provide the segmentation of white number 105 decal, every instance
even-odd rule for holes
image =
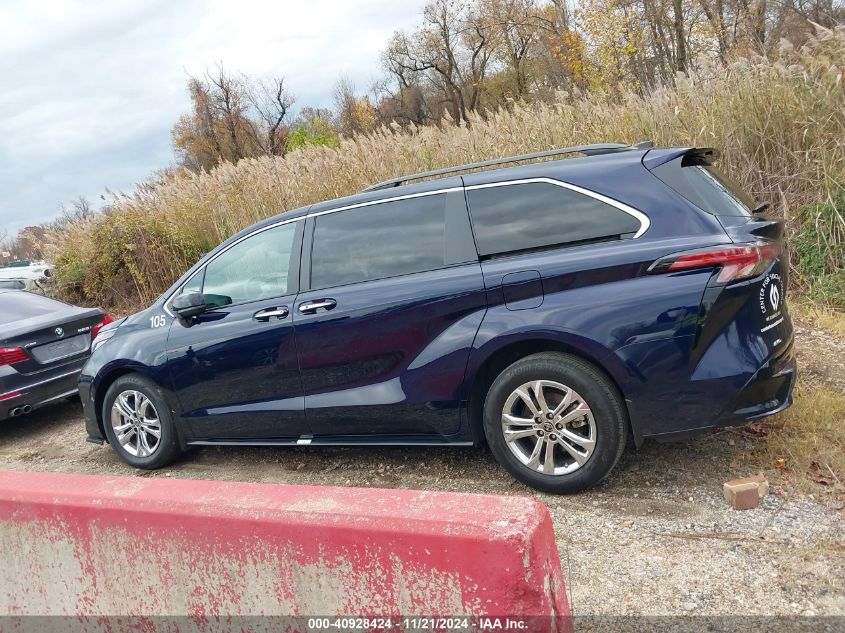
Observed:
[[[163,315],[158,315],[150,317],[150,319],[152,328],[163,327],[166,325],[166,317]]]

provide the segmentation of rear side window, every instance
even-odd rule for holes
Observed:
[[[0,324],[12,322],[52,313],[68,308],[67,304],[62,303],[37,294],[19,290],[0,292]]]
[[[620,238],[625,235],[636,233],[641,227],[640,221],[631,215],[606,203],[581,193],[549,183],[526,183],[466,190],[479,255],[486,256],[515,251],[534,249],[555,245]]]
[[[437,269],[445,266],[446,194],[437,194],[382,203],[328,214],[316,217],[311,258],[311,288],[323,288]]]
[[[717,216],[751,216],[754,205],[753,199],[737,185],[713,166],[702,164],[696,160],[682,157],[654,168],[651,172],[672,189],[703,210]]]

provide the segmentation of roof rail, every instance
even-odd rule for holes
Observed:
[[[641,147],[615,143],[592,144],[569,147],[537,152],[443,168],[403,176],[377,183],[363,190],[365,193],[399,186],[405,182],[470,170],[523,161],[574,153],[581,153],[587,155],[595,155],[612,153],[637,149]]]

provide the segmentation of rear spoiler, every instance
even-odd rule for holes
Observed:
[[[647,169],[651,170],[661,165],[683,156],[683,166],[696,165],[711,165],[718,159],[720,155],[719,151],[713,148],[706,148],[689,147],[685,148],[651,149],[643,156],[643,164]]]

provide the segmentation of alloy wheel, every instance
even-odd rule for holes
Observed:
[[[505,401],[502,414],[502,431],[508,448],[523,465],[546,475],[562,475],[571,473],[583,466],[593,454],[596,442],[596,425],[591,409],[585,400],[572,388],[557,382],[546,380],[536,380],[522,385],[515,389]]]
[[[112,406],[111,413],[111,422],[115,437],[123,449],[129,454],[135,457],[149,457],[156,451],[160,444],[162,427],[158,414],[151,400],[140,391],[132,390],[119,392]]]

